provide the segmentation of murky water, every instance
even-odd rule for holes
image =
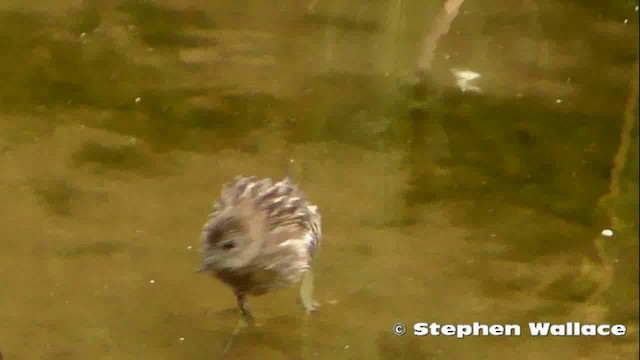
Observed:
[[[53,4],[0,0],[0,195],[2,199],[0,257],[0,357],[4,359],[446,359],[632,359],[638,355],[638,2],[616,2],[543,0],[501,1],[297,1],[57,1]],[[250,301],[261,326],[232,335],[239,319],[231,291],[206,276],[195,274],[199,231],[222,184],[237,174],[282,177],[288,158],[296,159],[295,176],[322,211],[325,237],[315,270],[317,299],[323,304],[320,312],[306,319],[296,301],[294,288]],[[568,322],[622,323],[629,331],[625,337],[487,337],[469,338],[394,336],[391,326],[398,322],[474,323]],[[599,235],[607,227],[615,236]]]

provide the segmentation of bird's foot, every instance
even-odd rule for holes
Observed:
[[[306,303],[305,302],[301,297],[299,297],[297,302],[302,305],[306,313],[308,313],[308,314],[317,312],[320,310],[321,304],[318,302],[312,299],[310,302]]]

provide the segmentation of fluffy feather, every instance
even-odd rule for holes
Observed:
[[[234,181],[224,186],[219,200],[214,203],[212,212],[202,231],[201,240],[204,259],[203,269],[210,272],[232,289],[240,299],[247,295],[260,295],[275,289],[287,286],[297,282],[309,270],[313,256],[321,241],[321,217],[316,206],[310,203],[303,192],[287,178],[275,183],[270,179],[258,179],[254,177],[237,177]]]

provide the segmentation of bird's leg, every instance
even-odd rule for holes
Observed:
[[[252,315],[250,311],[249,310],[247,303],[247,296],[244,294],[237,294],[237,303],[240,310],[247,324],[252,325],[254,324],[254,320]]]
[[[238,321],[238,323],[234,329],[232,334],[224,349],[223,353],[227,353],[231,347],[235,338],[239,335],[241,329],[248,325],[253,327],[253,318],[247,306],[247,298],[245,294],[236,293],[237,300],[238,306],[242,312],[243,318]]]
[[[317,311],[320,306],[313,298],[313,275],[310,268],[304,275],[301,283],[299,299],[304,307],[306,312],[309,313]]]

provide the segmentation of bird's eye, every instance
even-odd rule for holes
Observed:
[[[232,241],[225,241],[220,244],[220,247],[226,250],[229,250],[234,248],[235,247],[235,243]]]

